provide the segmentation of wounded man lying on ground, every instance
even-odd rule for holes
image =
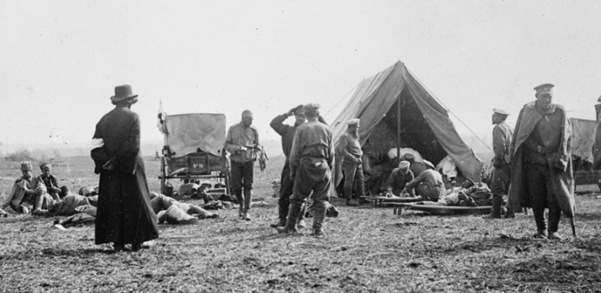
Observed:
[[[59,193],[61,200],[50,200],[43,208],[38,210],[33,214],[40,216],[70,216],[78,213],[85,209],[88,214],[92,215],[96,215],[96,208],[98,200],[98,196],[84,196],[77,194],[70,193],[68,187],[62,186]]]
[[[209,212],[196,205],[189,204],[180,202],[170,197],[155,192],[151,192],[150,195],[151,199],[150,203],[153,210],[157,215],[159,223],[164,223],[165,221],[170,224],[194,224],[198,223],[199,219],[212,218],[218,218],[219,215]]]
[[[452,190],[437,201],[422,201],[415,204],[430,205],[453,206],[483,206],[492,204],[492,193],[484,184],[475,182],[469,179],[467,179],[461,186],[460,188]]]

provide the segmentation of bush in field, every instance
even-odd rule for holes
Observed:
[[[32,160],[32,156],[29,150],[25,149],[21,149],[9,154],[7,154],[6,158],[11,161],[19,161]]]
[[[42,161],[46,161],[52,159],[61,159],[62,155],[58,149],[41,149],[37,148],[31,151],[25,149],[21,149],[7,155],[6,158],[11,161],[29,161],[33,160]]]

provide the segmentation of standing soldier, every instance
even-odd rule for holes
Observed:
[[[296,224],[303,205],[306,201],[307,197],[312,196],[314,216],[313,221],[313,235],[319,237],[323,235],[322,225],[326,211],[325,202],[329,200],[328,195],[331,185],[331,168],[334,156],[334,152],[332,146],[332,136],[331,132],[326,125],[318,121],[319,111],[319,104],[307,104],[304,108],[308,122],[299,126],[294,135],[293,143],[289,160],[290,168],[290,176],[294,183],[293,194],[290,199],[290,206],[285,227],[277,227],[278,233],[298,233]]]
[[[295,133],[297,127],[306,122],[305,110],[302,104],[285,113],[276,117],[271,121],[270,125],[281,137],[282,147],[286,160],[281,175],[280,196],[278,204],[279,206],[279,222],[270,226],[274,227],[282,227],[286,225],[286,220],[288,213],[290,202],[290,196],[292,195],[294,182],[290,178],[289,158]],[[287,118],[294,115],[295,117],[295,122],[294,126],[287,125],[283,123]],[[298,228],[304,228],[306,225],[303,219],[304,217],[302,212],[298,221]]]
[[[520,112],[516,125],[511,148],[511,183],[509,191],[510,208],[515,212],[519,212],[522,207],[532,207],[537,228],[537,233],[533,236],[539,238],[562,239],[558,232],[558,226],[562,210],[566,216],[573,218],[575,209],[574,186],[571,152],[571,128],[563,106],[552,104],[553,92],[553,84],[544,84],[534,88],[536,92],[536,101],[526,104]],[[548,217],[549,222],[548,232],[544,215],[545,208],[549,209]]]
[[[492,124],[495,125],[493,129],[493,144],[494,158],[491,160],[494,168],[491,175],[492,179],[490,188],[493,195],[492,212],[487,218],[501,218],[501,207],[503,199],[503,195],[507,194],[509,186],[509,171],[510,157],[509,148],[512,142],[513,130],[505,121],[509,113],[503,110],[497,109],[493,109]],[[505,217],[512,217],[513,211],[508,210]]]
[[[265,158],[259,143],[258,130],[252,125],[253,115],[249,109],[242,112],[242,118],[241,122],[231,126],[228,131],[225,143],[225,148],[231,155],[231,171],[232,191],[235,195],[239,203],[239,217],[250,222],[251,219],[248,212],[250,208],[254,175],[254,163],[259,157],[260,167],[263,171],[265,167]],[[242,189],[244,188],[244,197],[242,197]]]
[[[360,203],[356,200],[364,195],[364,177],[362,163],[362,153],[359,134],[360,120],[356,118],[348,121],[347,123],[348,127],[347,132],[342,135],[340,139],[339,151],[342,155],[343,160],[342,165],[344,177],[344,196],[346,200],[346,204],[350,206],[356,206]],[[352,193],[355,189],[356,193]]]

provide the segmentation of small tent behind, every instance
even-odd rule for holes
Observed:
[[[370,144],[388,144],[392,147],[407,147],[415,149],[426,159],[436,164],[448,155],[454,160],[458,168],[465,177],[479,182],[483,163],[465,143],[458,134],[448,115],[448,111],[439,104],[435,99],[416,79],[408,70],[402,62],[399,61],[392,66],[361,82],[345,107],[331,125],[335,147],[338,148],[340,138],[347,128],[346,122],[353,118],[361,118],[360,130],[361,144],[363,146],[374,130],[385,126],[390,134],[388,141],[370,141]],[[342,181],[341,159],[337,152],[334,176],[336,187]],[[400,140],[397,141],[399,129],[400,124]]]
[[[594,141],[596,125],[596,121],[592,120],[576,118],[570,118],[572,129],[572,154],[592,164],[593,162],[593,153],[592,153]]]

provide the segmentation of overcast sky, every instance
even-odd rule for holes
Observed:
[[[522,105],[534,99],[533,87],[543,83],[555,83],[555,102],[565,105],[572,117],[594,119],[594,105],[601,92],[601,1],[349,1],[0,1],[0,142],[7,144],[32,144],[89,142],[98,119],[113,108],[109,99],[116,85],[131,84],[140,101],[132,109],[140,114],[142,122],[142,141],[159,140],[163,137],[156,128],[156,117],[160,99],[167,113],[213,112],[226,114],[228,126],[239,121],[241,112],[246,108],[255,112],[255,123],[263,138],[278,138],[268,125],[272,118],[298,104],[319,101],[328,121],[332,121],[344,106],[349,92],[364,78],[371,76],[401,60],[444,105],[478,135],[491,132],[491,108],[503,108],[513,113],[508,120],[512,126]],[[453,118],[461,134],[469,131]]]

